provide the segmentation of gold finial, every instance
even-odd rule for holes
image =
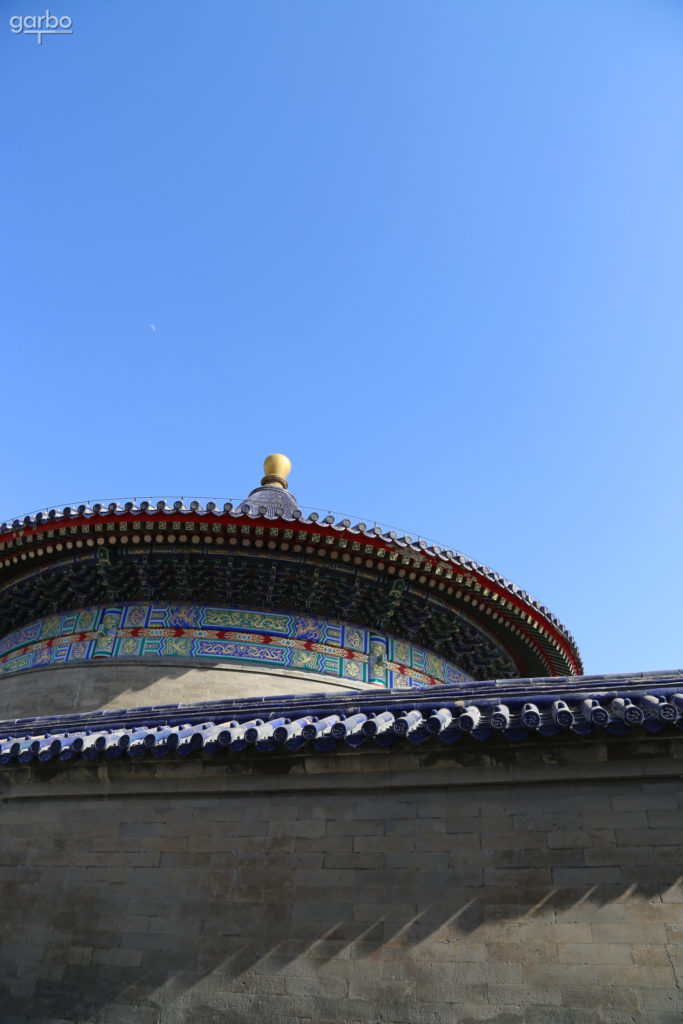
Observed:
[[[270,486],[288,489],[288,483],[286,478],[291,470],[291,463],[288,457],[282,454],[275,453],[266,457],[263,466],[265,474],[261,481],[261,486]]]

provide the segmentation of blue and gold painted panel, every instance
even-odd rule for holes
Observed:
[[[391,689],[420,687],[442,683],[467,683],[470,679],[463,671],[433,653],[402,640],[353,625],[311,616],[189,604],[156,605],[137,603],[125,605],[91,607],[61,615],[51,615],[0,640],[0,674],[46,666],[104,658],[174,657],[253,663],[313,672],[359,682],[373,682]]]

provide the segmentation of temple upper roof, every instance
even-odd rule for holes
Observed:
[[[380,527],[304,512],[288,488],[289,459],[281,454],[267,457],[261,483],[240,503],[148,501],[71,506],[38,513],[0,525],[0,638],[44,618],[70,610],[142,602],[168,605],[177,602],[302,613],[358,626],[417,645],[458,666],[473,679],[581,674],[583,668],[575,640],[554,614],[523,590],[489,568],[454,551]]]

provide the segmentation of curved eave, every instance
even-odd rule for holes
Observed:
[[[583,664],[574,638],[550,611],[509,580],[461,554],[404,535],[344,519],[336,522],[331,515],[320,519],[315,512],[306,517],[297,510],[290,516],[264,514],[264,510],[226,504],[219,510],[211,501],[205,508],[198,502],[168,504],[164,501],[148,507],[131,502],[121,505],[68,508],[42,513],[0,526],[0,586],[38,564],[60,559],[66,553],[96,546],[135,543],[194,546],[215,544],[256,550],[277,557],[278,553],[304,554],[313,561],[349,563],[405,580],[442,600],[489,632],[503,639],[511,633],[534,653],[550,675],[581,675]]]

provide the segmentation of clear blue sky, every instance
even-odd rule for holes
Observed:
[[[2,161],[3,517],[87,497],[171,494],[240,497],[258,482],[265,453],[284,450],[294,462],[290,485],[301,503],[384,521],[462,550],[519,583],[551,607],[576,635],[588,672],[633,671],[683,666],[681,472],[683,345],[683,5],[672,0],[207,0],[201,3],[64,0],[50,9],[73,19],[73,35],[37,39],[10,31],[9,16],[42,13],[41,4],[1,3]]]

